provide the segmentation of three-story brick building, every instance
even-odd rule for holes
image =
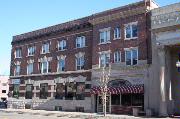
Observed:
[[[113,113],[131,113],[133,105],[134,106],[146,107],[146,94],[144,91],[145,83],[148,78],[148,66],[151,62],[150,30],[150,13],[149,11],[157,6],[153,1],[141,1],[136,3],[131,4],[96,14],[83,18],[65,23],[53,26],[19,35],[13,37],[12,45],[11,66],[10,89],[12,96],[9,100],[9,107],[55,110],[96,112],[102,112],[101,93],[99,90],[102,67],[107,67],[111,66],[110,80],[108,84],[108,112]]]

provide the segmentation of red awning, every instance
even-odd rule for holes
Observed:
[[[107,93],[110,94],[121,94],[136,93],[144,93],[144,86],[142,85],[129,85],[127,86],[113,87],[108,87],[107,89]],[[103,93],[103,88],[99,87],[94,87],[91,89],[91,93],[94,94],[101,94],[102,91]]]

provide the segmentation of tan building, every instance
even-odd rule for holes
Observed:
[[[152,66],[150,70],[150,78],[147,83],[148,88],[149,87],[148,91],[149,97],[147,101],[148,101],[148,107],[146,108],[150,108],[154,114],[161,116],[167,116],[173,114],[180,114],[180,69],[179,71],[180,50],[180,3],[170,5],[152,10],[151,24],[152,30]]]
[[[0,76],[0,101],[3,101],[8,99],[8,95],[9,89],[8,81],[9,77],[7,76]]]

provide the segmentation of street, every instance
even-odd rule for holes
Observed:
[[[105,118],[101,115],[93,113],[89,113],[73,112],[62,112],[52,111],[36,110],[24,110],[16,109],[18,110],[12,109],[3,109],[1,110],[0,111],[0,119],[140,119],[142,118],[140,117],[129,116],[127,115],[119,115],[107,114],[107,117]],[[144,119],[146,118],[144,117],[142,117]],[[167,118],[165,119],[169,119],[171,118]],[[149,117],[148,119],[150,119]]]

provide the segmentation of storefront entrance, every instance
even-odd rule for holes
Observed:
[[[98,95],[97,102],[97,112],[99,113],[103,113],[103,102],[101,94],[99,97]],[[110,111],[110,101],[111,103],[110,99],[111,101],[110,96],[106,96],[107,101],[106,104],[106,112],[109,113]]]
[[[121,114],[132,114],[133,107],[134,108],[138,108],[141,110],[145,109],[144,108],[144,86],[142,85],[132,85],[128,82],[123,80],[114,80],[108,83],[107,95],[106,109],[108,113]],[[95,95],[96,107],[96,112],[101,113],[103,112],[103,107],[102,94],[101,90],[102,91],[101,87],[94,87],[91,89],[91,93]]]

